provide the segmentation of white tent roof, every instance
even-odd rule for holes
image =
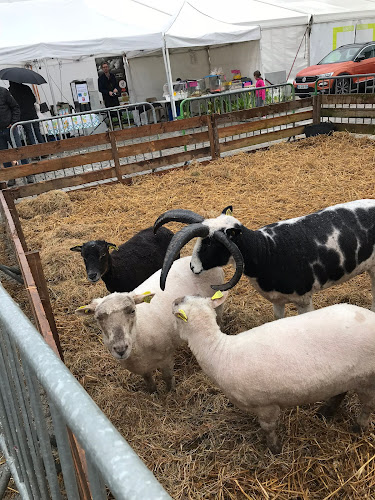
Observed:
[[[174,48],[203,46],[241,42],[260,39],[260,30],[259,26],[248,23],[241,26],[218,20],[213,14],[209,15],[204,13],[186,0],[165,32],[165,40],[167,48]]]
[[[313,15],[313,23],[332,22],[348,19],[348,20],[357,19],[365,19],[371,17],[375,17],[375,1],[373,0],[314,0],[266,0],[267,4],[271,4],[275,6],[284,7],[298,12]]]

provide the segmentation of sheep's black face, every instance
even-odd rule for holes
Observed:
[[[208,270],[217,267],[221,267],[228,264],[231,255],[227,248],[225,247],[218,241],[213,238],[208,237],[203,239],[199,238],[194,248],[190,266],[192,271],[196,274],[198,274],[204,270]]]
[[[89,280],[93,283],[97,282],[108,270],[109,266],[109,251],[106,242],[101,240],[96,240],[84,244],[82,247],[81,253],[85,263],[87,275]]]

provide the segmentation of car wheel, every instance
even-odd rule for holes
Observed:
[[[335,83],[335,94],[349,94],[350,92],[350,87],[351,83],[349,78],[341,77],[343,78],[338,78]]]

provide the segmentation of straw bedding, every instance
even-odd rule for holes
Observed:
[[[279,433],[283,440],[283,453],[275,457],[266,449],[262,433],[255,418],[236,409],[203,374],[187,348],[180,350],[176,360],[176,393],[166,394],[159,377],[159,395],[145,394],[143,379],[122,369],[102,345],[97,324],[89,318],[82,319],[72,314],[75,308],[107,293],[103,283],[92,285],[86,280],[82,257],[69,251],[70,247],[91,239],[103,239],[120,244],[143,228],[152,225],[157,216],[165,210],[178,207],[193,210],[207,216],[217,216],[226,205],[233,204],[235,216],[250,228],[257,228],[268,223],[305,214],[337,203],[363,198],[374,198],[374,144],[372,140],[341,133],[330,137],[322,136],[293,143],[275,145],[269,150],[221,159],[204,166],[195,163],[185,170],[173,171],[161,176],[148,176],[136,179],[131,186],[114,185],[62,196],[55,192],[18,204],[29,248],[41,250],[41,256],[67,364],[73,373],[173,497],[177,499],[241,499],[275,498],[284,499],[373,498],[375,446],[374,424],[364,436],[351,435],[350,427],[359,408],[355,396],[350,397],[333,422],[320,421],[315,415],[317,406],[293,408],[283,412],[279,425]],[[232,334],[273,320],[272,306],[255,292],[243,277],[230,295],[224,317],[225,333]],[[317,308],[339,302],[348,302],[369,308],[371,300],[370,283],[367,274],[315,295],[314,303]],[[182,254],[187,255],[192,248],[191,242]],[[295,314],[295,310],[289,306],[287,314]]]

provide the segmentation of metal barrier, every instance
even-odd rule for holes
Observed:
[[[344,75],[318,78],[315,83],[315,95],[322,94],[348,94],[371,93],[375,93],[375,73],[373,74]]]
[[[266,90],[266,97],[264,105],[274,104],[293,100],[295,99],[294,88],[293,84],[286,83],[279,85],[273,85],[265,87],[254,87],[225,92],[192,98],[188,98],[183,100],[180,105],[180,112],[179,119],[182,119],[194,116],[207,115],[215,113],[221,114],[231,112],[249,109],[256,107],[256,92],[262,90]]]
[[[108,499],[106,485],[116,499],[169,499],[170,497],[135,453],[100,410],[65,366],[47,345],[35,328],[0,285],[0,300],[2,305],[0,313],[0,447],[22,498],[40,500],[67,498],[71,500],[78,500],[79,496],[72,455],[70,451],[68,428],[72,431],[85,452],[91,496],[95,500]],[[51,415],[51,422],[45,415]]]
[[[82,135],[90,135],[107,131],[120,130],[135,126],[146,125],[150,123],[157,123],[157,119],[154,104],[146,102],[141,102],[110,108],[105,108],[39,119],[18,122],[12,125],[10,132],[11,139],[13,147],[18,147],[29,144],[35,144],[59,140]]]

